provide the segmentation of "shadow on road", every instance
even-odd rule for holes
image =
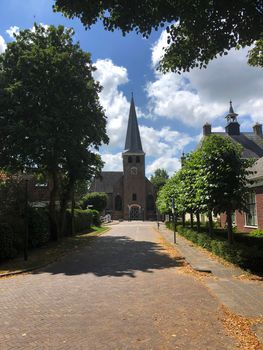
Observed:
[[[182,266],[184,260],[177,258],[171,258],[162,246],[156,243],[145,241],[137,241],[125,236],[102,236],[97,238],[87,247],[82,249],[81,252],[66,257],[62,260],[35,272],[40,273],[47,272],[53,274],[75,275],[92,273],[98,276],[113,276],[118,277],[125,276],[136,277],[134,272],[140,271],[151,273],[156,269],[161,269]]]

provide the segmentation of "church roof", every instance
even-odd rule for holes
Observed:
[[[140,153],[144,153],[142,147],[140,135],[137,118],[134,101],[133,96],[132,96],[129,115],[128,125],[125,144],[125,152]]]
[[[242,145],[243,147],[242,157],[245,158],[259,158],[263,157],[263,137],[252,132],[243,132],[238,135],[230,135],[225,132],[214,132],[211,134],[215,134],[227,137],[229,137],[234,141]]]
[[[97,178],[95,178],[91,185],[90,190],[90,192],[97,192],[114,193],[113,188],[116,183],[120,180],[123,175],[123,172],[115,171],[103,171],[102,173],[101,171],[101,176]]]

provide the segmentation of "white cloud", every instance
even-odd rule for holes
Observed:
[[[165,49],[168,45],[167,43],[168,35],[168,34],[165,29],[164,31],[162,31],[160,38],[155,42],[152,48],[152,63],[153,67],[156,67],[161,59],[162,59],[164,52],[164,47]]]
[[[129,81],[128,76],[127,69],[124,67],[116,66],[109,58],[104,60],[98,60],[94,63],[97,69],[94,73],[94,79],[100,82],[103,87],[103,89],[100,95],[100,101],[106,112],[108,119],[107,128],[107,132],[110,138],[110,146],[119,146],[122,141],[124,146],[124,137],[126,130],[128,118],[130,104],[126,98],[120,90],[119,92],[119,85],[125,84]]]
[[[113,154],[107,153],[101,154],[102,159],[105,163],[103,170],[106,171],[121,171],[123,170],[122,161],[122,156],[120,151],[119,153]]]
[[[187,73],[180,75],[173,73],[169,73],[165,75],[158,73],[155,74],[155,79],[146,85],[146,91],[149,98],[149,107],[153,115],[157,117],[162,117],[177,120],[187,125],[199,128],[206,122],[211,122],[221,116],[222,126],[225,122],[224,116],[228,111],[228,100],[232,99],[236,112],[241,116],[250,115],[253,121],[263,121],[263,116],[262,112],[263,100],[262,94],[263,88],[263,73],[262,68],[250,67],[247,63],[247,59],[248,47],[240,50],[230,50],[227,56],[220,57],[211,61],[206,70],[194,69]],[[167,46],[166,41],[167,35],[164,30],[152,49],[152,63],[155,67],[163,53],[163,47]]]
[[[4,52],[6,49],[6,44],[4,39],[0,34],[0,54]]]
[[[163,156],[170,157],[178,153],[182,152],[182,151],[186,145],[193,141],[193,138],[186,134],[173,130],[169,127],[163,127],[159,130],[155,129],[152,127],[140,126],[140,132],[142,140],[143,147],[145,152],[148,156],[155,156],[153,157]]]
[[[173,157],[167,157],[163,156],[165,157],[160,157],[156,159],[153,163],[149,164],[146,168],[146,172],[147,176],[149,176],[154,173],[155,170],[159,168],[162,168],[166,170],[170,176],[176,171],[180,169],[181,167],[181,162],[179,158]]]
[[[19,27],[17,26],[11,26],[10,28],[6,30],[7,35],[8,34],[10,38],[14,38],[16,36],[13,36],[19,33]]]

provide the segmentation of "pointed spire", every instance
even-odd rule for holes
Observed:
[[[230,99],[230,103],[229,114],[233,114],[234,112],[232,104],[232,102]]]
[[[232,107],[232,102],[231,100],[230,100],[229,104],[230,102],[229,112],[225,118],[227,119],[227,122],[237,122],[237,118],[238,114],[234,112],[233,105]]]
[[[133,94],[132,92],[129,116],[128,125],[125,144],[125,151],[139,153],[144,153],[142,147],[137,118],[134,101]]]
[[[239,135],[240,133],[240,125],[237,120],[237,118],[238,114],[234,112],[234,110],[232,105],[232,101],[230,99],[230,103],[229,112],[226,116],[227,123],[228,123],[225,128],[226,132],[230,135]]]

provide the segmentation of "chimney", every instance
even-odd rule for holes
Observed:
[[[203,125],[203,136],[207,136],[211,134],[211,124],[207,123]]]
[[[258,135],[262,135],[262,124],[257,123],[253,126],[253,130],[254,134]]]

